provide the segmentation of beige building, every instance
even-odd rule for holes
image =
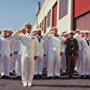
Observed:
[[[33,27],[33,31],[34,30],[38,27],[42,28],[42,29],[44,33],[48,31],[53,27],[54,27],[54,26],[58,28],[60,34],[61,33],[64,31],[74,30],[78,29],[83,30],[90,30],[90,25],[88,23],[90,23],[90,4],[89,6],[90,0],[87,0],[87,2],[84,0],[45,0],[43,6],[42,4],[42,9],[40,6],[40,2],[38,5],[38,9],[37,7],[38,12],[36,16],[36,21]],[[87,24],[86,25],[82,23],[82,22],[86,23],[84,22],[87,21]]]

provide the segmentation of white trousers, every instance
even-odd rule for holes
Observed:
[[[90,64],[88,57],[87,58],[87,53],[83,51],[82,54],[82,59],[80,59],[80,64],[79,71],[79,75],[90,75],[90,67],[89,64],[90,66],[89,62]]]
[[[10,71],[11,73],[14,69],[15,70],[16,57],[14,54],[11,58],[10,56],[10,63],[9,61],[10,65]]]
[[[60,55],[59,55],[55,52],[54,51],[50,51],[48,59],[48,68],[47,75],[48,77],[51,76],[55,76],[53,75],[57,76],[60,76],[61,62]]]
[[[5,55],[4,56],[0,58],[2,59],[1,62],[2,62],[1,65],[2,68],[1,75],[5,75],[9,76],[10,66],[10,62],[9,64],[10,60],[9,61],[10,58]]]
[[[16,60],[15,64],[15,68],[16,76],[21,76],[21,58],[20,54],[15,54]]]
[[[79,51],[79,54],[76,61],[75,69],[79,74],[80,70],[82,61],[82,51]]]
[[[2,70],[1,67],[2,69],[1,64],[1,56],[0,59],[0,75]]]
[[[47,68],[48,60],[48,52],[47,54],[44,58],[43,67],[44,69],[45,67],[47,72]]]
[[[64,53],[61,57],[61,67],[62,73],[65,72],[66,72],[66,55]]]
[[[35,66],[34,71],[34,75],[38,75],[36,74],[42,75],[43,67],[43,60],[44,62],[43,57],[39,56],[38,57],[36,61],[35,59]]]
[[[22,69],[22,83],[32,83],[34,72],[34,60],[30,58],[26,57],[22,60],[21,71]]]

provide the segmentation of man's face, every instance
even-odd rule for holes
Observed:
[[[53,35],[57,35],[57,29],[53,29],[52,31]]]
[[[39,31],[37,32],[38,36],[41,36],[41,31]]]
[[[21,30],[21,33],[26,34],[26,29],[25,28]]]
[[[74,34],[69,34],[70,38],[73,38]]]
[[[7,37],[10,36],[10,32],[8,30],[7,33]]]
[[[74,32],[80,34],[80,31],[79,31]]]
[[[31,33],[32,28],[27,28],[26,31],[27,33]]]
[[[2,33],[5,38],[7,36],[7,32],[5,31],[2,32]]]
[[[86,33],[86,38],[90,37],[89,36],[89,33]]]

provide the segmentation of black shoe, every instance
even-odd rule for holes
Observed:
[[[34,75],[34,79],[37,79],[38,77],[38,75]]]
[[[89,75],[86,75],[86,79],[89,79],[90,78]]]
[[[12,72],[9,73],[10,76],[14,76],[16,74]]]
[[[53,76],[49,76],[48,79],[53,79]]]
[[[13,79],[15,80],[21,80],[21,76],[18,76]]]
[[[4,75],[0,77],[2,78],[0,79],[6,79],[6,76]]]
[[[0,79],[9,79],[9,76],[4,75],[0,77],[2,78]]]
[[[66,75],[65,71],[64,73],[61,73],[61,76],[65,76]]]
[[[81,75],[81,79],[84,79],[85,78],[84,75]]]
[[[72,79],[72,75],[69,75],[69,78]]]
[[[42,75],[39,74],[38,77],[38,79],[42,79]]]
[[[10,77],[8,76],[6,76],[6,79],[10,79]]]
[[[60,79],[60,76],[55,76],[55,79]]]

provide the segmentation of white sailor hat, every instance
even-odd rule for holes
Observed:
[[[57,30],[57,27],[53,27],[52,26],[51,31],[53,30]]]
[[[42,29],[41,28],[37,28],[37,31],[42,31]]]

